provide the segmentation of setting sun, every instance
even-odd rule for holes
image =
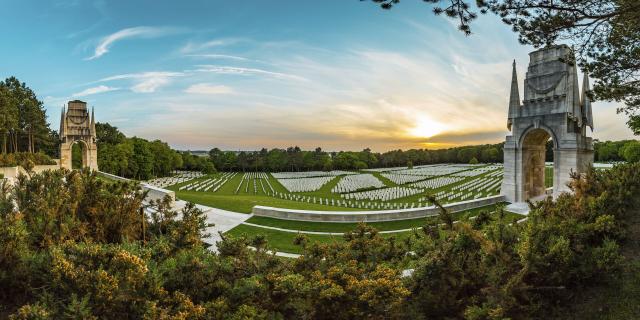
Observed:
[[[417,120],[414,127],[409,130],[408,133],[413,136],[423,138],[428,138],[438,134],[446,130],[448,128],[445,125],[425,116],[420,116]]]

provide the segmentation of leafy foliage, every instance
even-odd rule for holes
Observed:
[[[259,151],[223,151],[217,148],[211,149],[208,156],[216,168],[222,171],[262,171],[279,172],[283,171],[334,170],[357,170],[369,168],[390,167],[413,165],[421,165],[439,163],[468,163],[474,156],[478,162],[491,163],[502,162],[502,144],[487,144],[489,145],[467,146],[434,150],[423,149],[395,150],[382,153],[376,153],[367,148],[359,152],[349,151],[327,152],[319,148],[307,151],[296,146],[285,149],[274,149],[268,150],[264,148]]]
[[[34,153],[22,152],[17,152],[15,153],[0,154],[0,167],[8,167],[20,165],[24,167],[26,162],[30,162],[36,165],[54,165],[57,163],[47,155],[41,152]]]
[[[640,142],[638,141],[630,141],[623,145],[619,152],[620,154],[626,161],[631,162],[639,162],[640,160]]]
[[[98,149],[98,165],[102,171],[125,177],[144,180],[159,176],[168,176],[174,170],[183,167],[183,160],[181,154],[176,151],[171,149],[168,144],[159,140],[149,141],[136,137],[128,138],[116,128],[107,123],[96,123],[96,134]]]

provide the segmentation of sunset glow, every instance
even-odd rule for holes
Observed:
[[[443,124],[433,120],[426,116],[420,116],[416,122],[415,126],[409,130],[409,135],[420,138],[428,138],[436,135],[441,133],[448,128]]]

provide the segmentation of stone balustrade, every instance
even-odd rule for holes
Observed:
[[[301,210],[260,206],[254,206],[252,212],[255,216],[259,216],[290,220],[316,222],[343,222],[347,223],[360,222],[376,222],[400,220],[437,216],[439,209],[434,206],[409,209],[388,210],[374,211],[323,211]],[[470,200],[445,205],[443,206],[452,212],[468,210],[495,204],[506,201],[504,196],[497,195],[489,197]]]

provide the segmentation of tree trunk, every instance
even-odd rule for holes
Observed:
[[[33,139],[32,130],[30,127],[28,134],[28,151],[29,153],[33,153]]]
[[[10,131],[9,136],[9,151],[10,153],[14,153],[15,152],[14,141],[14,132],[12,131]]]
[[[18,133],[16,132],[14,132],[13,142],[14,144],[14,152],[19,152],[18,141]]]

